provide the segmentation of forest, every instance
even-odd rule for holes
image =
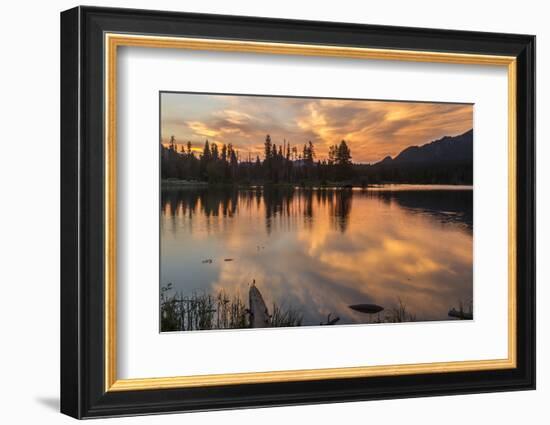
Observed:
[[[317,158],[315,145],[310,141],[299,147],[284,142],[277,146],[268,134],[265,138],[262,159],[258,154],[254,159],[249,154],[245,157],[230,144],[223,144],[220,149],[217,144],[206,140],[200,154],[196,153],[191,142],[185,144],[178,144],[173,135],[166,147],[161,143],[161,175],[163,182],[206,182],[212,184],[234,184],[247,185],[270,184],[357,186],[382,183],[460,184],[472,184],[473,176],[473,161],[468,157],[457,160],[450,158],[420,161],[416,157],[414,162],[392,160],[387,158],[375,164],[352,163],[352,151],[345,139],[329,147],[328,157],[322,160]],[[431,143],[430,149],[437,145],[437,141]],[[422,155],[422,148],[416,148]],[[448,143],[449,138],[440,142]]]

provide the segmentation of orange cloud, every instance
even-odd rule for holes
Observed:
[[[376,162],[387,156],[394,156],[410,145],[421,145],[442,137],[460,134],[473,128],[473,105],[415,102],[272,97],[166,93],[161,96],[161,130],[164,143],[174,134],[178,143],[186,143],[189,139],[195,146],[202,146],[207,138],[218,143],[231,143],[239,150],[261,155],[266,134],[270,134],[273,142],[280,145],[286,142],[300,147],[311,140],[316,146],[318,159],[327,158],[329,146],[345,139],[351,148],[353,160],[357,162]]]
[[[189,128],[196,134],[201,136],[210,137],[215,137],[220,134],[220,131],[213,129],[209,128],[206,124],[199,121],[191,121],[186,123]]]

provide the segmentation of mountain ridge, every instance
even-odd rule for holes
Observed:
[[[448,162],[464,162],[473,161],[473,129],[471,129],[457,136],[446,136],[419,146],[417,145],[407,147],[394,157],[387,156],[372,166],[407,165]]]
[[[393,158],[388,156],[376,163],[366,166],[356,166],[360,174],[364,175],[369,183],[410,183],[433,184],[473,184],[473,128],[457,136],[446,136],[419,146],[410,146],[406,148]]]

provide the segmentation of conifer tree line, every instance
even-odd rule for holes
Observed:
[[[454,161],[450,159],[440,163],[406,164],[397,164],[387,165],[383,161],[372,165],[352,162],[352,153],[347,142],[343,140],[329,147],[327,158],[318,158],[315,145],[310,140],[302,146],[292,145],[285,140],[277,146],[269,134],[265,137],[262,157],[241,153],[231,143],[219,145],[206,140],[200,153],[196,153],[191,142],[179,145],[173,135],[167,147],[161,144],[161,176],[163,180],[183,180],[193,182],[206,182],[214,184],[283,184],[316,185],[344,185],[365,186],[369,184],[386,183],[470,184],[473,180],[473,164],[471,160]]]
[[[317,159],[315,146],[310,140],[301,147],[293,146],[285,141],[278,145],[274,143],[269,134],[265,137],[263,157],[257,155],[253,159],[249,154],[244,157],[231,143],[222,145],[220,149],[217,144],[206,140],[201,153],[197,154],[193,149],[192,143],[178,144],[173,135],[167,147],[161,144],[161,173],[162,179],[174,179],[215,183],[298,183],[309,182],[320,183],[332,181],[344,181],[353,177],[351,152],[345,140],[330,147],[328,158],[323,160]]]

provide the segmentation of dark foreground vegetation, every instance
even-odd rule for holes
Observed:
[[[173,285],[169,284],[161,289],[160,303],[161,311],[161,331],[179,331],[250,328],[252,324],[250,310],[241,297],[237,295],[229,296],[223,289],[214,295],[205,293],[194,293],[185,297],[181,294],[167,295]],[[272,314],[268,318],[268,327],[284,327],[301,326],[303,317],[296,311],[290,308],[282,308],[274,303],[271,310]]]
[[[199,294],[195,293],[186,297],[180,294],[167,295],[172,289],[172,284],[161,288],[160,302],[161,332],[180,331],[254,328],[252,306],[248,307],[239,295],[230,297],[223,289],[215,295],[205,293]],[[365,318],[363,322],[372,324],[414,322],[418,320],[416,315],[408,310],[407,306],[398,297],[396,305],[386,309],[380,306],[372,305],[365,305],[371,308],[376,307],[373,311],[365,310]],[[264,306],[266,315],[264,327],[294,327],[303,325],[303,317],[298,311],[291,308],[283,308],[274,303],[270,311]],[[473,314],[471,301],[466,308],[461,301],[458,309],[452,308],[449,312],[449,317],[462,320],[472,320]],[[318,325],[336,325],[340,320],[339,315],[331,313],[320,321]],[[349,306],[356,311],[358,306]]]
[[[200,154],[196,154],[191,143],[180,144],[172,137],[168,146],[161,145],[161,172],[163,181],[172,180],[199,182],[205,182],[213,184],[290,184],[313,185],[346,185],[363,186],[380,183],[465,184],[473,184],[473,132],[471,130],[459,136],[443,138],[419,147],[414,145],[406,149],[394,158],[388,157],[374,164],[352,163],[352,151],[345,140],[331,146],[326,159],[318,159],[314,144],[310,141],[299,148],[285,142],[278,146],[271,139],[270,134],[265,137],[263,158],[243,155],[230,144],[223,144],[220,149],[217,144],[206,141]]]

